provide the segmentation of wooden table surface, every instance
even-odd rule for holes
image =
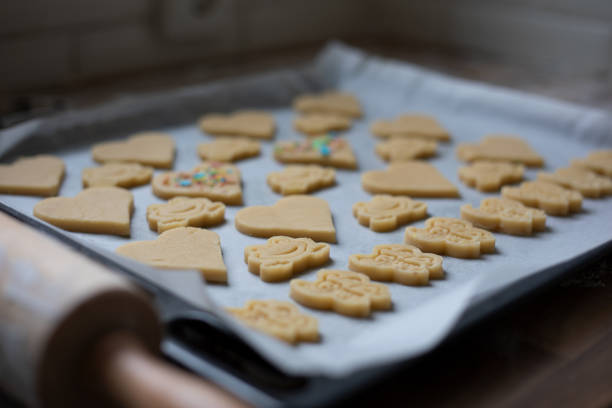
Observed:
[[[491,407],[612,407],[612,253],[607,255],[577,270],[455,337],[413,365],[378,384],[368,387],[338,406]],[[426,50],[411,50],[368,44],[371,51],[417,63],[453,75],[511,87],[605,109],[612,109],[612,93],[604,81],[596,76],[582,77],[559,77],[484,58]],[[112,98],[114,94],[130,91],[148,91],[195,83],[244,72],[234,64],[231,69],[222,64],[211,70],[209,65],[204,70],[196,65],[187,68],[183,67],[113,80],[72,89],[46,90],[43,95],[64,100],[63,106],[81,106]],[[315,47],[271,58],[264,62],[253,57],[250,63],[240,64],[256,70],[304,61],[314,54]],[[40,97],[41,93],[31,92],[17,97]],[[8,404],[0,394],[0,406]]]

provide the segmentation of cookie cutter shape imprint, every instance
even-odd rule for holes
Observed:
[[[545,230],[546,218],[544,211],[527,207],[517,201],[501,198],[493,197],[482,200],[479,208],[475,208],[470,204],[462,205],[460,210],[462,218],[471,222],[475,225],[479,227],[494,231],[499,231],[514,235],[531,235],[536,232]]]
[[[405,231],[405,242],[416,246],[423,251],[460,258],[477,258],[483,253],[492,253],[495,249],[495,237],[489,232],[482,229],[476,228],[468,221],[454,218],[442,217],[433,217],[426,220],[424,228],[407,227]]]
[[[566,216],[571,213],[580,212],[582,205],[582,195],[578,192],[566,189],[555,184],[542,181],[529,181],[521,183],[518,187],[505,186],[501,189],[502,197],[522,202],[525,206],[540,208],[550,215]]]
[[[543,172],[538,173],[537,180],[553,183],[569,189],[575,190],[581,193],[584,197],[597,198],[612,194],[612,180],[587,169],[578,167],[557,168],[553,173]]]
[[[224,220],[225,210],[225,205],[219,202],[213,202],[205,198],[175,197],[166,203],[156,204],[152,204],[147,207],[147,220],[151,229],[160,233],[174,228],[191,226],[192,227],[205,227],[215,225],[220,223]]]
[[[502,185],[519,182],[523,179],[524,169],[523,165],[506,162],[499,162],[480,160],[482,161],[476,161],[467,166],[459,168],[458,175],[461,181],[470,187],[475,188],[480,191],[487,192],[496,191],[500,189]]]
[[[353,205],[353,214],[361,225],[368,227],[376,232],[381,232],[393,230],[399,226],[415,220],[425,218],[427,214],[427,205],[423,202],[418,201],[405,197],[386,195],[376,195],[368,202],[358,202]]]
[[[413,285],[418,286],[427,285],[431,279],[441,279],[445,276],[442,266],[442,257],[435,254],[424,253],[415,246],[403,244],[384,244],[374,246],[371,254],[354,254],[349,257],[349,269],[366,274],[372,279],[380,281],[392,281],[406,285]]]
[[[341,314],[358,317],[370,316],[371,310],[387,309],[391,308],[391,299],[388,287],[382,284],[370,282],[370,278],[365,274],[349,271],[322,269],[317,274],[315,281],[310,281],[294,279],[290,282],[290,293],[292,298],[303,305],[314,308],[332,310]]]
[[[317,267],[329,261],[330,247],[327,243],[318,243],[308,238],[294,238],[283,236],[276,236],[267,240],[265,244],[247,246],[244,251],[244,257],[250,272],[260,276],[263,281],[272,282],[290,279],[293,275],[312,267]]]
[[[149,183],[153,174],[153,169],[147,166],[143,166],[137,163],[107,163],[97,167],[85,168],[82,172],[82,183],[84,188],[90,187],[113,186],[127,188],[138,186]]]
[[[246,325],[292,344],[300,342],[315,342],[319,339],[317,318],[301,313],[297,307],[290,302],[273,300],[249,300],[243,308],[226,308],[225,310],[240,320]]]
[[[269,173],[267,177],[267,182],[272,190],[283,195],[304,194],[330,186],[335,185],[335,171],[330,168],[326,168],[316,165],[290,165],[285,167],[280,171]]]

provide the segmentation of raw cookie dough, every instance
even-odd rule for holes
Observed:
[[[390,138],[390,140],[377,144],[375,148],[376,153],[384,160],[393,162],[400,161],[408,161],[420,158],[427,158],[435,155],[437,150],[437,142],[433,141],[416,139],[409,139],[397,137]]]
[[[453,218],[439,217],[433,217],[426,220],[425,224],[425,228],[407,227],[405,231],[405,242],[416,246],[423,251],[460,258],[478,258],[481,253],[491,253],[495,251],[495,237],[489,232],[482,229],[476,228],[468,221]]]
[[[132,162],[157,168],[171,168],[174,160],[175,145],[172,137],[164,133],[152,132],[141,132],[133,135],[123,141],[118,141],[106,142],[94,145],[92,149],[92,156],[95,161],[99,163],[116,162]]]
[[[298,116],[293,123],[296,130],[310,136],[320,135],[332,131],[342,131],[350,128],[351,124],[351,120],[344,116],[333,114],[312,113]]]
[[[225,214],[225,205],[219,202],[213,202],[205,198],[175,197],[166,203],[160,204],[152,204],[147,207],[147,220],[151,229],[160,233],[174,228],[191,226],[192,227],[206,227],[218,224],[223,222]]]
[[[353,205],[353,214],[361,225],[368,227],[374,231],[379,232],[394,230],[399,226],[415,220],[421,219],[427,217],[427,205],[422,202],[413,200],[407,197],[398,197],[387,195],[376,195],[368,202],[358,202]]]
[[[87,168],[82,171],[82,183],[84,188],[91,187],[113,186],[127,188],[138,186],[149,183],[153,173],[153,168],[143,166],[137,163],[108,163],[98,167]]]
[[[374,194],[382,194],[405,195],[419,197],[459,197],[459,190],[449,181],[434,167],[430,164],[418,161],[409,161],[407,162],[395,162],[390,164],[386,170],[375,170],[362,173],[361,180],[364,190]]]
[[[316,94],[307,94],[297,97],[294,101],[293,106],[296,111],[304,113],[315,113],[336,114],[352,118],[360,118],[362,115],[362,110],[358,100],[353,94],[342,92],[329,91]]]
[[[266,244],[246,246],[244,253],[245,261],[248,265],[249,271],[259,276],[263,281],[270,282],[282,281],[290,279],[293,275],[303,271],[309,268],[320,266],[329,261],[330,246],[325,243],[318,243],[309,238],[293,238],[282,236],[276,236],[267,240]]]
[[[462,205],[460,210],[462,218],[471,222],[476,226],[494,231],[500,231],[508,234],[517,235],[531,235],[536,232],[545,230],[546,216],[544,211],[527,207],[517,201],[501,198],[493,197],[482,200],[479,208],[475,208],[470,204]]]
[[[23,157],[8,165],[0,164],[0,194],[11,194],[45,196],[52,196],[57,195],[62,182],[65,170],[65,166],[63,161],[56,157],[48,155],[39,155],[30,157]]]
[[[385,244],[375,246],[371,254],[354,254],[349,257],[349,269],[368,275],[371,279],[381,281],[392,281],[406,285],[420,286],[429,284],[430,279],[441,279],[445,276],[442,266],[442,257],[434,254],[424,253],[416,247],[404,244]]]
[[[295,141],[281,141],[276,143],[274,151],[274,157],[279,161],[283,163],[295,163],[318,164],[341,168],[355,169],[357,165],[356,159],[348,142],[344,139],[327,134],[323,136],[308,138],[307,140]]]
[[[584,159],[576,159],[572,160],[571,165],[586,168],[600,174],[604,175],[608,177],[612,177],[612,149],[608,150],[603,150],[595,151],[590,154]]]
[[[383,284],[372,283],[367,275],[356,272],[339,270],[323,269],[318,272],[315,282],[297,279],[293,279],[290,283],[290,294],[293,299],[304,306],[319,309],[332,310],[341,314],[357,317],[364,317],[369,316],[372,310],[390,309],[391,305],[391,297],[388,287]]]
[[[287,342],[293,344],[300,342],[315,342],[319,339],[317,319],[311,316],[300,313],[299,309],[291,303],[286,301],[270,300],[251,300],[246,303],[244,308],[226,308],[226,311],[242,321],[246,325]]]
[[[524,166],[520,164],[515,164],[507,162],[499,162],[481,160],[471,163],[470,165],[459,168],[458,175],[462,182],[471,187],[483,192],[487,192],[498,191],[502,185],[516,183],[523,179],[524,170]]]
[[[189,227],[179,227],[164,232],[155,240],[130,242],[115,249],[117,253],[154,267],[168,269],[192,269],[199,270],[208,282],[227,282],[227,274],[221,251],[219,236],[214,232],[204,229]]]
[[[272,190],[283,195],[300,194],[304,194],[327,187],[331,186],[335,184],[335,171],[330,168],[326,168],[316,165],[288,165],[281,171],[269,173],[267,177],[267,182]]]
[[[260,143],[246,138],[240,138],[220,137],[211,142],[198,144],[198,155],[204,160],[227,162],[231,162],[259,155],[260,153]]]
[[[153,192],[157,196],[164,199],[180,196],[197,197],[203,197],[208,198],[214,201],[220,201],[229,205],[242,205],[242,196],[240,172],[238,168],[232,164],[217,162],[203,162],[198,165],[188,172],[168,172],[159,174],[154,177],[152,183]]]
[[[247,110],[243,111],[238,111],[231,114],[207,114],[202,117],[199,122],[200,129],[205,132],[214,136],[245,136],[265,139],[269,139],[273,138],[276,128],[275,120],[273,116],[265,112],[252,110]]]
[[[465,143],[458,145],[456,151],[457,157],[461,160],[468,162],[472,162],[478,160],[502,161],[518,163],[534,167],[541,167],[544,163],[543,158],[536,153],[525,141],[517,137],[501,135],[490,135],[484,137],[480,143]]]
[[[394,120],[381,120],[374,122],[371,126],[371,132],[378,137],[400,137],[419,138],[442,141],[450,141],[450,135],[448,131],[442,127],[434,117],[422,114],[405,114],[397,116]]]
[[[235,216],[235,225],[238,231],[248,235],[267,238],[278,235],[294,237],[307,237],[317,241],[336,242],[336,233],[333,223],[329,206],[327,202],[320,198],[304,195],[295,195],[279,199],[273,206],[254,206],[245,208],[238,211]]]
[[[94,187],[82,191],[74,197],[54,197],[45,199],[37,203],[33,210],[34,216],[65,230],[77,232],[108,234],[130,237],[130,220],[133,209],[133,194],[124,189],[115,187]]]
[[[540,208],[550,215],[566,216],[572,213],[581,211],[582,203],[582,195],[578,192],[566,189],[555,184],[542,181],[527,181],[516,187],[506,186],[501,189],[502,197],[522,202],[525,206]]]
[[[553,173],[541,172],[537,174],[537,179],[541,181],[550,182],[580,192],[584,197],[597,198],[612,194],[612,180],[606,177],[597,174],[585,168],[575,167],[559,168]]]

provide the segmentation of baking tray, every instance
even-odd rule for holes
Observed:
[[[169,290],[163,281],[150,279],[146,271],[109,253],[125,239],[64,232],[29,217],[37,198],[0,195],[3,210],[54,235],[114,269],[129,276],[154,295],[167,328],[163,349],[168,357],[261,406],[286,405],[310,406],[329,402],[389,372],[397,364],[432,349],[446,337],[610,247],[612,211],[610,199],[585,201],[585,212],[565,219],[550,216],[548,230],[534,238],[519,238],[496,233],[498,252],[479,260],[459,260],[445,257],[446,279],[423,289],[390,284],[394,305],[393,312],[375,313],[373,320],[359,321],[324,312],[307,311],[320,319],[323,338],[322,344],[290,347],[236,325],[210,309],[209,304],[185,301],[178,290]],[[462,199],[426,199],[431,216],[458,216],[459,206],[466,201],[476,205],[485,195],[465,187],[457,180],[454,149],[458,141],[476,141],[489,132],[519,133],[547,158],[547,171],[567,164],[569,158],[583,156],[591,149],[611,145],[612,124],[605,113],[520,93],[441,76],[410,65],[380,59],[339,44],[331,44],[310,64],[301,69],[284,70],[142,97],[125,98],[94,109],[66,113],[56,117],[29,122],[3,133],[0,143],[0,153],[5,162],[26,154],[50,152],[65,158],[69,168],[60,195],[73,195],[80,190],[80,170],[93,164],[88,152],[91,143],[109,138],[121,138],[134,131],[155,129],[170,132],[179,146],[174,169],[188,169],[198,161],[195,146],[206,139],[193,123],[202,113],[259,107],[274,113],[279,125],[277,139],[301,139],[291,126],[291,99],[301,93],[335,87],[356,93],[363,103],[366,116],[345,135],[355,150],[361,171],[386,166],[373,153],[374,140],[367,129],[372,120],[409,111],[433,113],[451,132],[455,142],[441,146],[438,156],[430,161],[460,188]],[[359,172],[338,171],[338,186],[314,194],[330,201],[340,244],[332,246],[332,266],[345,269],[348,253],[368,253],[376,243],[402,242],[403,227],[392,233],[376,234],[358,225],[349,213],[352,203],[370,198],[359,186]],[[210,285],[201,296],[223,306],[239,306],[248,298],[288,298],[286,284],[267,285],[247,271],[241,256],[245,245],[264,241],[239,234],[231,224],[238,207],[228,207],[226,224],[212,229],[219,233],[230,278],[229,286]],[[242,171],[246,205],[271,204],[280,198],[265,186],[265,173],[281,168],[271,159],[273,143],[264,143],[262,157],[237,163]],[[134,189],[136,209],[132,222],[132,239],[154,239],[157,235],[147,228],[144,213],[147,204],[158,201],[147,186]],[[313,350],[337,356],[335,361],[313,354]],[[392,340],[380,348],[380,338]],[[529,170],[526,178],[534,179],[535,171]],[[312,280],[313,271],[302,276]]]

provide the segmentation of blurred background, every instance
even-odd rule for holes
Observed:
[[[311,58],[329,39],[338,39],[380,54],[412,62],[454,75],[508,86],[602,108],[612,109],[612,0],[427,0],[284,0],[21,0],[3,2],[0,20],[0,126],[5,127],[31,117],[73,107],[87,106],[126,93],[155,91],[270,68],[300,64]]]

